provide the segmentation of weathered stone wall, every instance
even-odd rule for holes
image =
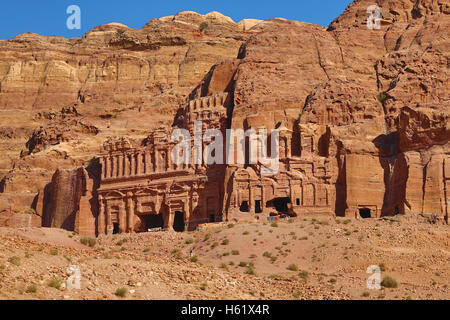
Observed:
[[[96,231],[95,218],[97,211],[96,199],[94,199],[96,186],[94,180],[90,178],[86,169],[82,168],[71,170],[57,170],[53,176],[52,181],[40,196],[42,200],[38,200],[38,210],[42,210],[43,220],[43,226],[47,227],[60,228],[77,232],[87,235],[95,235]]]

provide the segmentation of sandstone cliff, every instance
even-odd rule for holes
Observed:
[[[380,30],[371,30],[366,27],[367,9],[373,1],[356,0],[327,28],[302,22],[274,19],[266,21],[244,21],[238,24],[216,12],[204,16],[189,11],[153,20],[139,30],[116,24],[99,26],[80,38],[72,39],[25,34],[8,41],[0,41],[0,100],[2,151],[0,158],[0,174],[5,176],[0,185],[4,197],[20,192],[34,195],[43,191],[55,170],[86,166],[107,136],[124,136],[140,139],[152,128],[177,122],[176,109],[189,98],[196,98],[222,92],[230,92],[234,100],[227,119],[233,128],[264,127],[271,129],[282,123],[294,132],[308,131],[314,142],[312,157],[324,159],[332,169],[332,183],[336,190],[335,209],[337,215],[353,215],[360,205],[372,204],[386,214],[405,213],[432,214],[442,217],[448,216],[449,182],[449,53],[450,7],[447,0],[379,0],[383,18]],[[293,155],[301,152],[299,141],[293,139]],[[209,26],[200,32],[201,22],[207,22]]]

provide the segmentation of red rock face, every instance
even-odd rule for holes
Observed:
[[[137,140],[137,146],[148,146],[148,132],[158,127],[186,126],[190,114],[186,106],[200,99],[227,93],[231,100],[226,106],[226,115],[218,119],[231,129],[286,127],[282,172],[271,180],[290,185],[290,213],[325,212],[343,216],[373,216],[403,214],[428,214],[443,219],[448,218],[450,181],[449,116],[449,4],[443,1],[419,0],[378,1],[382,16],[381,29],[369,30],[366,24],[371,0],[354,1],[328,28],[300,22],[275,19],[257,23],[251,27],[244,23],[238,25],[221,16],[184,13],[171,17],[152,20],[140,31],[116,25],[98,26],[80,39],[49,38],[28,34],[0,43],[0,76],[1,82],[0,109],[9,123],[1,133],[7,147],[17,152],[0,158],[0,167],[6,175],[0,186],[2,192],[43,190],[53,170],[87,166],[107,136],[124,137]],[[97,187],[101,187],[101,174],[94,174],[88,168],[91,178],[73,172],[66,178],[57,173],[48,189],[58,196],[50,200],[33,201],[53,208],[47,216],[59,227],[74,212],[78,212],[70,226],[91,234],[98,231]],[[238,211],[242,201],[250,201],[250,217],[257,201],[282,198],[272,183],[258,178],[259,166],[221,169],[224,196],[216,198],[215,215],[230,219],[243,215]],[[66,196],[72,204],[63,210],[60,204]],[[197,29],[204,20],[210,25],[202,33]],[[247,177],[254,187],[240,184]],[[91,180],[91,187],[79,187]],[[16,111],[16,105],[27,112]]]

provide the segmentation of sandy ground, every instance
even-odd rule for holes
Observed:
[[[404,217],[388,220],[370,219],[360,220],[317,216],[280,221],[275,224],[263,222],[212,225],[200,231],[185,233],[166,232],[103,236],[98,238],[93,248],[81,243],[82,236],[64,230],[39,228],[14,229],[0,228],[0,299],[450,299],[450,241],[449,226],[442,224],[431,224],[421,219]],[[372,265],[380,266],[382,279],[388,275],[397,281],[397,287],[368,290],[366,282],[371,275],[365,271]],[[81,290],[66,289],[67,269],[71,265],[77,266],[81,273]],[[124,298],[115,294],[118,288],[127,289]],[[193,248],[193,258],[189,257]]]

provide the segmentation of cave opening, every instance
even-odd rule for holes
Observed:
[[[174,217],[174,222],[173,227],[174,231],[179,232],[183,232],[185,229],[184,213],[180,211],[176,211]]]
[[[359,213],[361,217],[362,218],[364,219],[371,218],[371,209],[367,208],[359,208]]]
[[[248,201],[242,201],[240,208],[240,211],[243,212],[249,212],[249,205]]]
[[[257,214],[262,213],[261,200],[255,200],[255,213]]]
[[[164,223],[163,219],[162,214],[150,214],[145,216],[145,223],[146,231],[150,230],[148,229],[162,228],[164,227]]]
[[[119,223],[115,222],[114,224],[113,222],[113,234],[119,234],[120,230],[119,227]]]
[[[278,213],[287,213],[288,211],[288,205],[290,202],[290,198],[286,197],[282,198],[276,198],[273,200],[273,204]]]

